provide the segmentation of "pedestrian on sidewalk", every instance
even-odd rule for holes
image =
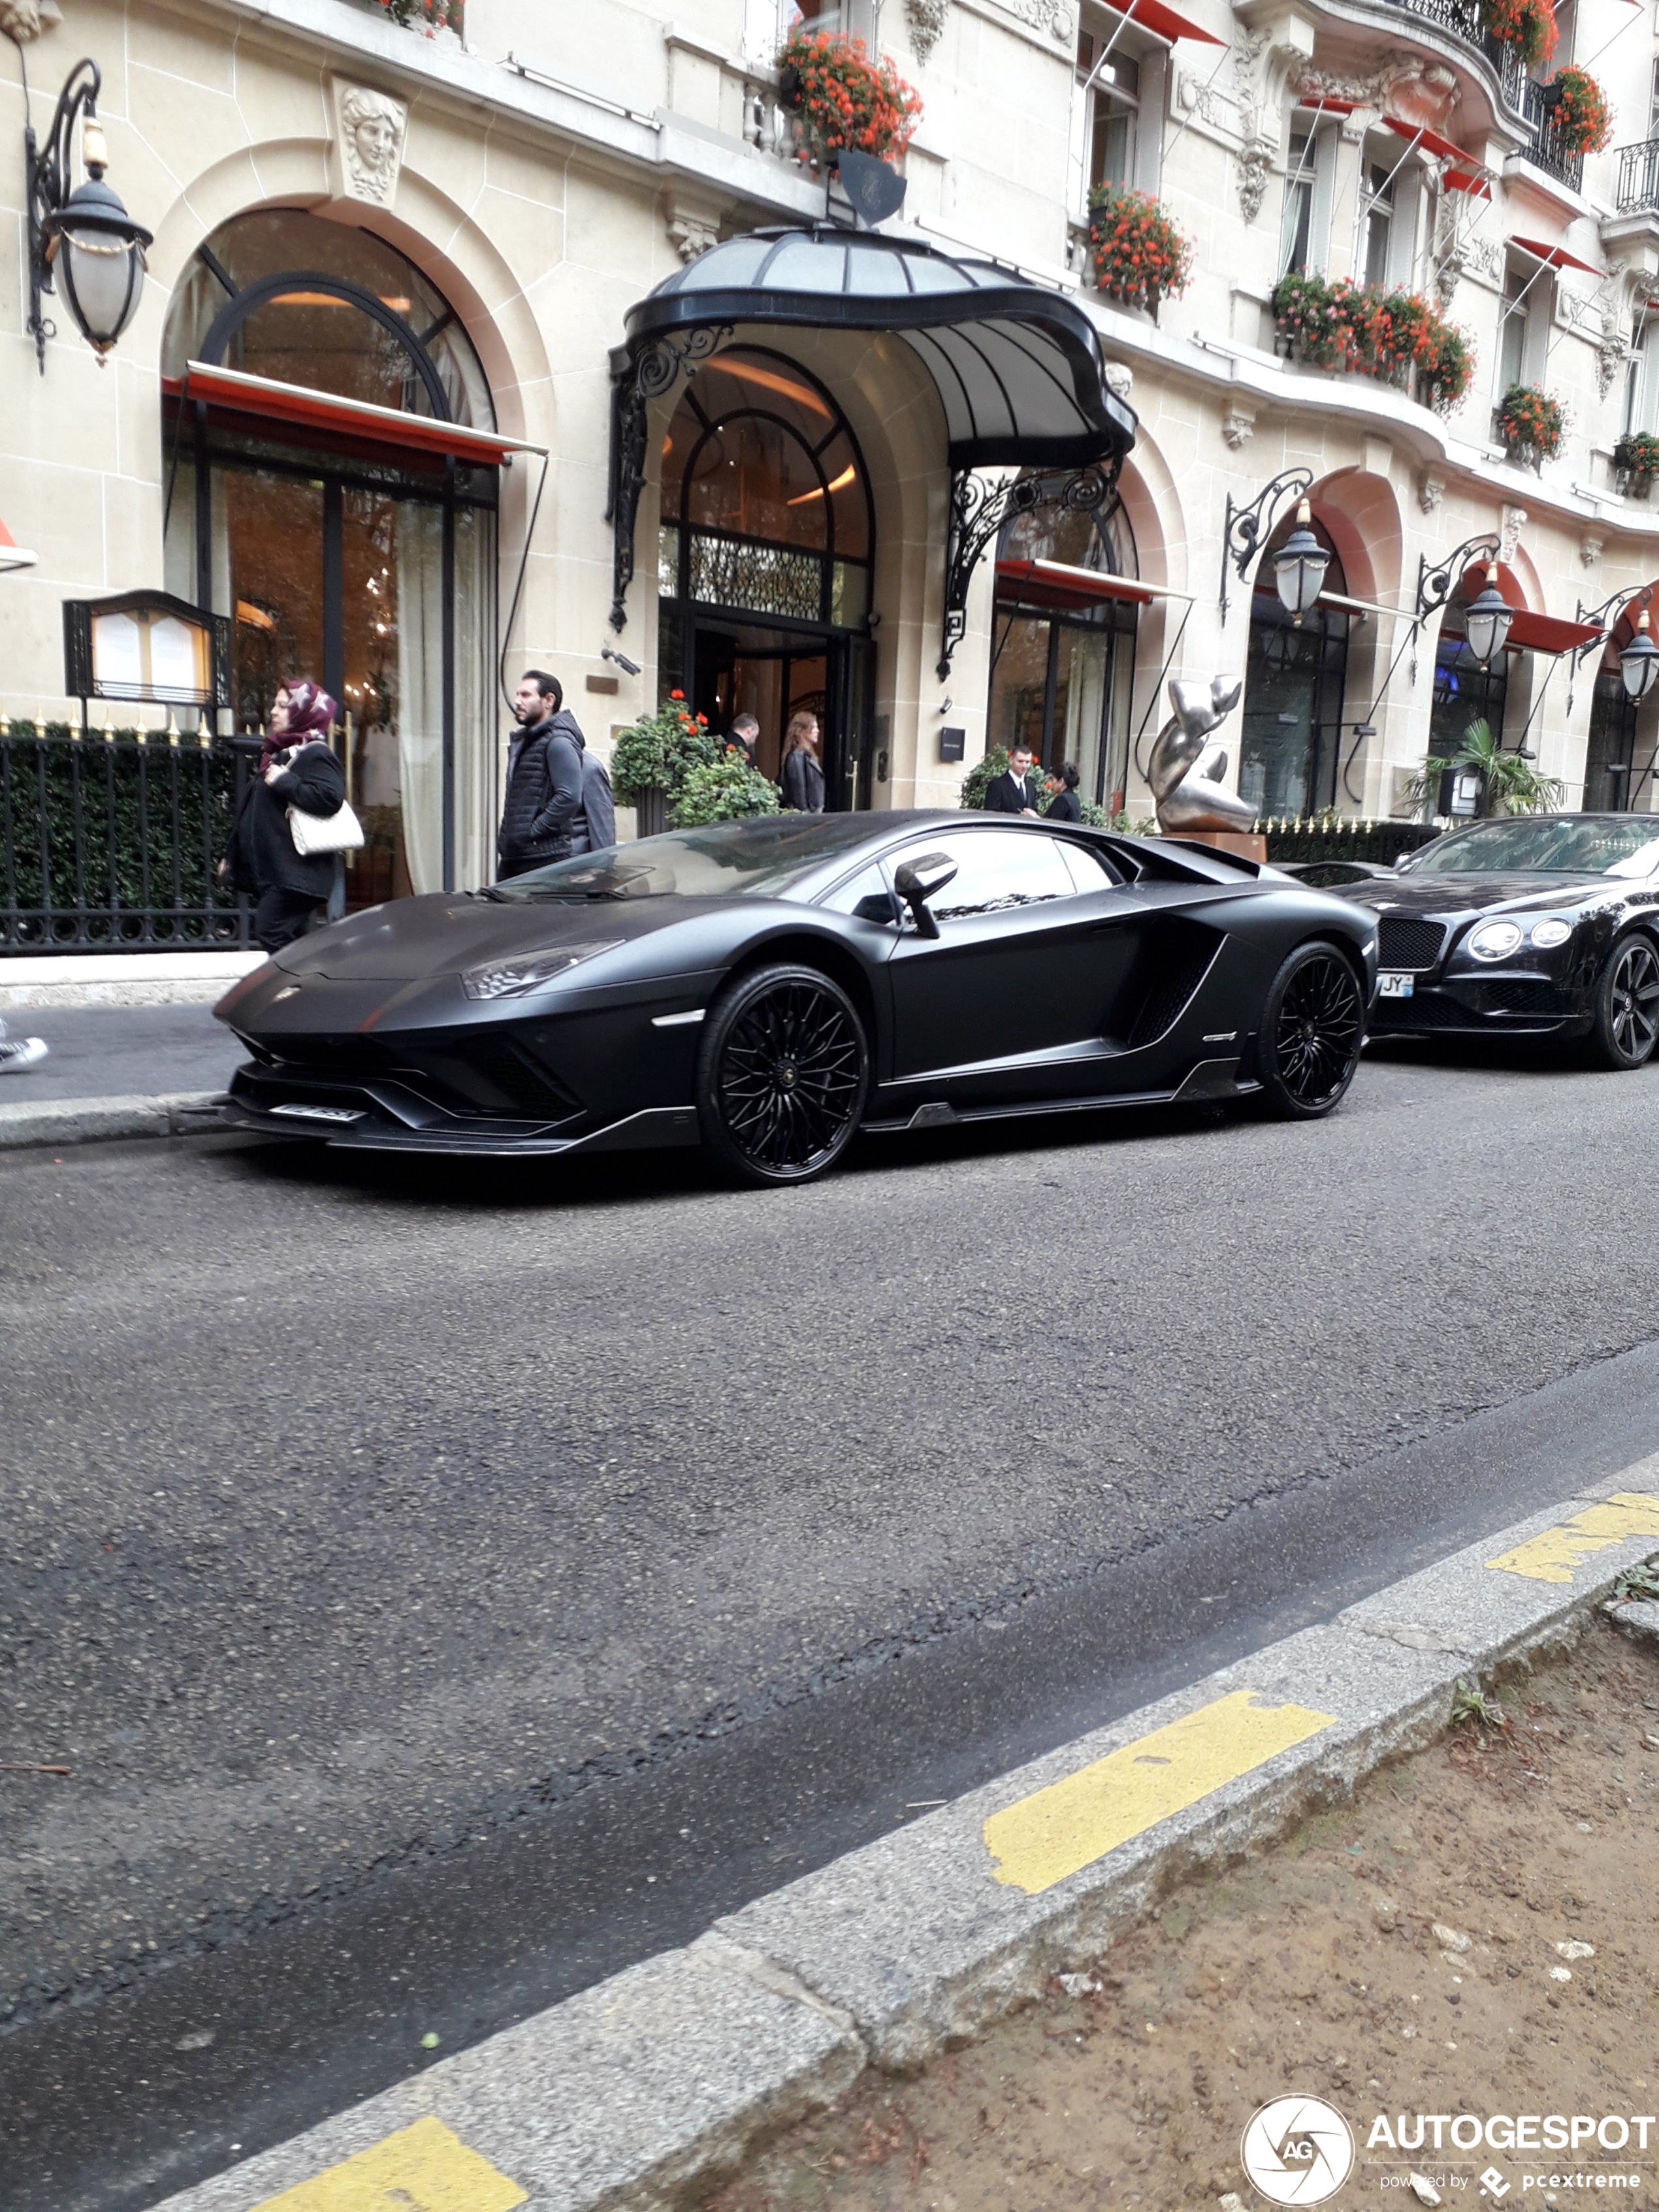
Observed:
[[[607,769],[584,742],[581,756],[582,790],[581,809],[573,826],[572,856],[612,848],[616,843],[614,798]]]
[[[816,813],[824,811],[825,781],[817,756],[819,726],[816,716],[811,710],[799,709],[791,718],[786,732],[780,775],[783,807],[787,810]]]
[[[562,708],[562,688],[558,679],[544,671],[531,670],[522,676],[512,708],[520,728],[510,748],[506,792],[498,842],[498,879],[508,878],[570,857],[578,819],[582,814],[584,738],[574,715]]]
[[[343,775],[330,741],[337,702],[314,682],[292,678],[276,692],[261,755],[247,785],[221,876],[257,898],[254,932],[258,942],[270,953],[296,939],[313,926],[316,909],[331,901],[339,868],[338,855],[330,853],[301,855],[296,848],[289,818],[289,807],[324,818],[335,815],[346,800]]]
[[[0,1018],[0,1074],[21,1071],[37,1064],[48,1054],[49,1048],[46,1041],[39,1037],[9,1038],[5,1021]]]

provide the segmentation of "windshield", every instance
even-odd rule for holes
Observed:
[[[673,895],[698,897],[757,896],[785,898],[848,848],[866,844],[872,834],[868,817],[785,814],[659,835],[603,852],[550,865],[493,886],[489,896],[499,900],[614,899]]]
[[[1407,872],[1424,874],[1529,872],[1645,876],[1659,866],[1659,825],[1651,816],[1519,818],[1489,822],[1436,842],[1411,861]]]

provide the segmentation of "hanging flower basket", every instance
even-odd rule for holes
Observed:
[[[1480,19],[1481,30],[1513,52],[1528,70],[1548,65],[1556,52],[1559,34],[1552,0],[1480,0]]]
[[[1279,349],[1289,356],[1315,368],[1368,375],[1408,391],[1415,376],[1418,398],[1439,414],[1449,414],[1462,402],[1473,374],[1475,358],[1466,334],[1447,322],[1419,295],[1353,284],[1346,279],[1332,283],[1316,274],[1296,273],[1281,277],[1272,297]]]
[[[1599,82],[1584,70],[1569,67],[1559,71],[1548,88],[1558,95],[1553,128],[1559,143],[1566,154],[1582,155],[1601,152],[1611,143],[1613,123],[1607,98]]]
[[[1648,499],[1655,478],[1659,476],[1659,436],[1650,433],[1639,432],[1623,434],[1614,444],[1612,458],[1620,490],[1637,499]]]
[[[465,33],[465,0],[367,0],[367,3],[399,26],[423,32],[426,36],[434,37],[438,30],[447,27],[463,38]]]
[[[1193,245],[1152,196],[1113,186],[1097,186],[1090,193],[1089,246],[1099,290],[1127,306],[1144,308],[1155,316],[1163,298],[1181,293],[1190,281]]]
[[[885,159],[902,156],[923,113],[920,94],[897,74],[890,58],[871,63],[862,39],[827,33],[810,33],[803,28],[793,31],[777,55],[781,102],[793,115],[812,157],[819,161],[840,150],[859,151]]]
[[[1559,400],[1540,387],[1516,383],[1506,389],[1497,409],[1495,428],[1512,459],[1536,470],[1545,459],[1555,458],[1561,447],[1566,426],[1565,412]]]

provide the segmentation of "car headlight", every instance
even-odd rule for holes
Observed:
[[[528,994],[564,975],[574,966],[616,948],[617,942],[592,945],[575,949],[550,950],[517,959],[500,961],[463,971],[460,979],[464,993],[471,999],[484,1000]]]
[[[1510,955],[1520,946],[1523,939],[1522,930],[1512,921],[1498,921],[1483,925],[1470,935],[1468,949],[1474,957],[1484,961],[1495,961]]]
[[[1539,921],[1530,933],[1532,945],[1540,949],[1552,949],[1567,942],[1572,933],[1572,925],[1562,917],[1552,916]]]

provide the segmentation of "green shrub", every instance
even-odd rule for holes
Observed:
[[[749,763],[737,748],[728,748],[715,760],[692,766],[684,775],[668,819],[672,829],[687,829],[721,821],[775,814],[781,810],[777,786]]]

